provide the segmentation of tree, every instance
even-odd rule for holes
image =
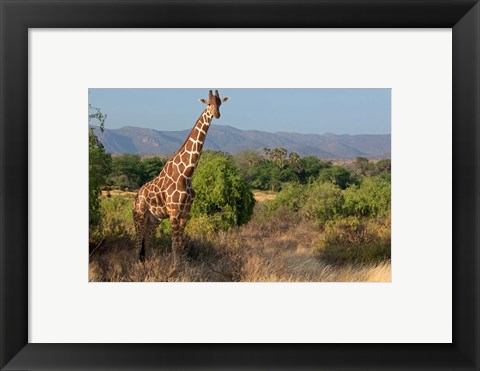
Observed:
[[[354,164],[355,173],[360,176],[370,176],[373,169],[372,165],[367,158],[363,157],[356,157]]]
[[[345,201],[344,207],[346,215],[377,217],[386,216],[390,214],[391,206],[391,182],[389,174],[382,174],[374,177],[364,178],[359,186],[352,185],[344,191]]]
[[[300,155],[299,157],[298,153],[292,151],[289,155],[289,163],[292,165],[300,162]]]
[[[317,178],[319,175],[322,169],[328,168],[332,166],[332,162],[323,161],[318,158],[314,156],[307,156],[300,159],[300,166],[301,170],[299,174],[299,179],[300,177],[301,182],[305,183]]]
[[[263,159],[262,161],[248,168],[247,176],[246,179],[251,183],[252,187],[257,189],[266,190],[278,191],[281,187],[281,173],[280,168],[276,166],[273,162],[269,160]]]
[[[144,182],[142,184],[153,179],[158,176],[161,171],[163,168],[167,160],[166,159],[162,159],[158,157],[152,157],[150,158],[145,158],[142,160],[144,171],[142,182]]]
[[[95,134],[93,128],[89,127],[89,224],[91,228],[97,225],[101,222],[100,203],[99,196],[101,192],[101,187],[105,185],[107,176],[110,173],[112,160],[110,154],[105,151],[104,147]],[[106,117],[99,109],[89,104],[89,122],[94,119],[99,120],[99,130],[103,131]]]
[[[206,151],[202,154],[193,178],[193,187],[196,194],[191,213],[193,219],[197,217],[206,217],[214,224],[217,229],[226,230],[234,226],[243,224],[249,221],[253,212],[253,207],[255,202],[253,194],[250,190],[247,182],[241,177],[239,169],[232,156],[221,152]]]
[[[289,165],[285,165],[283,169],[281,169],[280,174],[280,179],[282,183],[289,182],[299,182],[299,174],[292,165],[288,164]]]
[[[285,148],[274,148],[270,153],[269,159],[271,160],[281,169],[285,166],[286,162],[287,149]]]
[[[318,225],[322,227],[330,220],[332,220],[340,216],[342,212],[343,198],[341,189],[337,185],[327,182],[316,181],[306,186],[309,190],[307,192],[308,196],[306,200],[302,211],[307,218],[312,218]]]
[[[258,150],[246,149],[237,153],[235,159],[244,177],[248,177],[249,170],[251,167],[260,163],[264,160],[263,159]]]
[[[391,160],[389,159],[381,159],[383,160],[379,160],[375,165],[375,175],[385,173],[390,173],[391,171]]]
[[[141,161],[141,157],[136,154],[126,154],[114,157],[112,163],[112,170],[110,180],[111,184],[115,186],[121,186],[118,184],[116,184],[116,180],[124,178],[121,176],[126,176],[128,180],[126,188],[133,189],[137,189],[147,181],[148,177],[146,174],[146,170],[144,162]]]
[[[296,175],[297,180],[299,180],[301,174],[304,169],[303,168],[303,164],[299,155],[297,152],[290,152],[288,159],[288,163],[292,170]]]
[[[333,167],[323,169],[320,173],[319,180],[323,182],[330,182],[338,186],[342,189],[346,189],[348,185],[356,183],[352,177],[350,172],[346,169],[340,166],[331,166]]]

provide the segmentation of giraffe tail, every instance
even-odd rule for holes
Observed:
[[[142,238],[142,242],[141,247],[139,258],[141,262],[144,262],[145,260],[145,238]]]

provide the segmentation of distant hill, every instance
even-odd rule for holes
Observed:
[[[316,134],[307,134],[280,132],[273,133],[254,130],[242,130],[229,126],[213,123],[209,130],[205,144],[204,149],[209,149],[223,151],[233,154],[245,149],[256,149],[284,147],[289,151],[296,151],[301,157],[311,155],[328,159],[342,158],[346,159],[361,156],[369,158],[391,158],[391,135],[338,135],[327,133],[322,135]],[[107,151],[114,154],[122,154],[126,153],[158,155],[170,155],[175,153],[183,144],[190,130],[176,131],[159,131],[152,129],[128,126],[118,129],[106,129],[103,133],[99,131],[98,127],[92,126]]]

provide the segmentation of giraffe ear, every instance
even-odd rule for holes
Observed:
[[[225,97],[221,99],[222,103],[228,102],[230,99],[231,98]]]
[[[204,99],[199,99],[199,103],[200,102],[204,104],[209,105],[208,101],[207,101]]]

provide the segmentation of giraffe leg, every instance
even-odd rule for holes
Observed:
[[[185,233],[184,231],[187,220],[186,218],[182,218],[179,223],[180,225],[180,229],[181,231],[179,244],[180,244],[182,252],[184,250],[186,246]]]
[[[141,214],[134,212],[134,225],[136,234],[135,237],[135,250],[139,252],[139,258],[142,263],[145,259],[145,239],[146,223],[147,221],[143,214]]]
[[[152,239],[158,225],[158,221],[151,218],[147,218],[145,231],[144,238],[145,243],[145,247],[151,251],[152,247]]]
[[[172,231],[172,246],[174,261],[177,264],[183,253],[184,245],[184,230],[185,224],[184,220],[177,217],[171,217],[170,219]]]

